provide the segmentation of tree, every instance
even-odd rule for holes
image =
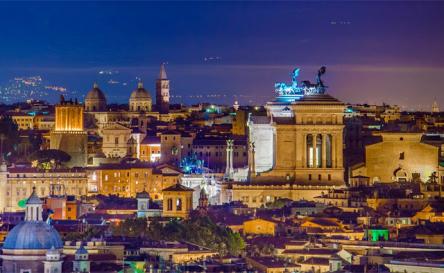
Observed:
[[[67,162],[70,161],[71,157],[70,155],[63,151],[54,149],[49,149],[47,150],[41,150],[37,151],[30,155],[29,160],[32,161],[34,166],[44,169],[54,169],[59,168],[62,164]]]
[[[91,227],[86,230],[87,231],[81,232],[70,232],[66,234],[63,238],[64,241],[88,241],[92,239],[100,236],[103,235],[103,229],[96,227]]]
[[[202,246],[218,252],[222,255],[230,254],[235,255],[239,255],[245,247],[245,243],[240,234],[232,231],[231,229],[217,225],[207,217],[195,216],[190,219],[181,221],[177,220],[173,220],[163,226],[155,220],[148,226],[145,218],[132,219],[128,219],[113,227],[112,230],[113,235],[120,236],[138,237],[156,240],[161,240],[184,241]]]
[[[112,226],[112,231],[113,235],[129,237],[137,237],[144,238],[146,237],[147,227],[147,220],[144,218],[136,218],[134,219],[127,219],[124,221]]]
[[[293,202],[291,199],[285,198],[280,198],[276,199],[272,202],[267,203],[267,207],[270,208],[282,208],[288,204],[289,204]]]
[[[18,125],[14,122],[10,116],[0,116],[0,137],[1,141],[0,145],[3,145],[0,148],[2,154],[6,159],[11,158],[14,156],[17,149],[18,141],[19,143],[19,138]]]
[[[29,137],[29,140],[32,146],[32,150],[35,151],[40,150],[41,146],[43,142],[42,134],[40,133],[36,133],[32,132],[34,133],[30,133],[28,137]]]

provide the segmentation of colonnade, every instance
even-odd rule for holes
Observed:
[[[304,134],[304,158],[303,156],[304,167],[309,168],[333,168],[342,167],[342,164],[339,162],[342,160],[339,155],[341,147],[342,139],[340,134],[334,134],[316,133],[312,133]],[[339,140],[341,141],[339,144]]]

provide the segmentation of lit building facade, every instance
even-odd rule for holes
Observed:
[[[370,183],[381,182],[389,182],[428,181],[432,173],[436,173],[438,178],[442,177],[439,165],[440,151],[440,147],[422,142],[423,133],[388,132],[380,133],[382,140],[377,143],[365,146],[365,162],[354,166],[352,170],[352,176],[366,176],[370,178]]]
[[[230,157],[228,162],[227,151],[228,146],[226,138],[212,137],[206,138],[197,138],[193,141],[192,148],[192,152],[198,159],[203,161],[204,166],[216,172],[222,173],[228,168],[245,168],[248,164],[248,146],[245,138],[237,138],[233,140],[230,145]]]
[[[88,181],[86,172],[82,169],[50,170],[41,171],[34,168],[20,168],[9,168],[5,171],[0,171],[0,211],[13,212],[22,210],[21,204],[30,194],[34,186],[36,191],[42,198],[47,197],[53,194],[62,195],[72,195],[77,199],[88,194]]]
[[[321,68],[318,73],[317,84],[312,84],[306,81],[300,87],[296,79],[299,73],[299,69],[294,70],[292,76],[292,84],[277,83],[274,90],[279,94],[275,100],[266,104],[267,116],[250,116],[248,120],[250,148],[250,159],[249,170],[250,174],[248,183],[232,183],[229,187],[234,201],[241,201],[256,208],[280,198],[288,198],[294,200],[303,199],[310,200],[333,187],[344,186],[343,139],[345,104],[325,93],[325,88],[320,76],[325,72],[325,68]]]
[[[102,129],[100,133],[103,139],[102,144],[102,151],[106,157],[111,158],[121,158],[126,157],[128,153],[129,141],[131,137],[131,129],[125,126],[118,123],[110,123]]]
[[[87,163],[87,134],[84,130],[84,126],[83,105],[72,101],[65,101],[62,96],[60,103],[55,106],[55,125],[54,130],[51,131],[50,136],[50,148],[64,151],[71,156],[71,160],[67,164],[68,167],[84,167]]]
[[[193,202],[193,194],[194,190],[186,187],[178,183],[167,188],[163,189],[163,210],[162,217],[169,217],[182,218],[187,219],[189,216],[193,208],[192,206]]]
[[[250,141],[254,143],[255,149],[255,170],[252,170],[256,181],[291,181],[301,184],[309,184],[340,185],[344,184],[343,149],[343,133],[344,125],[343,121],[345,105],[336,99],[325,93],[324,87],[305,87],[301,90],[295,87],[297,91],[291,100],[288,92],[279,95],[275,101],[266,104],[267,117],[251,117],[249,122],[250,132]],[[297,92],[305,92],[300,97]]]
[[[191,154],[193,140],[193,136],[177,131],[165,131],[160,134],[161,149],[160,162],[165,163],[173,164],[178,166],[182,158],[192,155]]]
[[[145,137],[145,139],[141,142],[140,147],[140,155],[139,159],[142,161],[155,163],[156,162],[160,162],[161,154],[161,143],[160,138],[156,137]]]
[[[136,197],[137,193],[145,191],[150,195],[152,199],[157,200],[162,199],[162,190],[167,187],[174,185],[180,181],[182,174],[179,170],[171,166],[165,165],[161,165],[154,167],[152,165],[143,163],[125,164],[104,164],[88,170],[88,187],[90,190],[90,194],[114,195],[118,195],[122,197]]]

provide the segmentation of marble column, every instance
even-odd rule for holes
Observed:
[[[343,144],[342,135],[340,134],[336,134],[336,142],[337,146],[336,153],[337,166],[338,168],[342,168],[343,166],[343,159],[342,155],[343,151]]]
[[[327,136],[326,134],[322,134],[322,168],[326,168],[327,167],[326,164],[326,154],[327,156],[326,149],[327,148],[326,141]]]
[[[336,150],[337,149],[336,140],[336,134],[331,134],[331,143],[332,155],[331,153],[332,159],[332,166],[333,168],[337,168]]]
[[[312,139],[313,147],[313,167],[316,168],[317,168],[317,135],[315,132],[312,136],[313,141]]]
[[[308,167],[307,164],[307,134],[302,134],[303,139],[302,144],[303,142],[302,148],[303,146],[302,159],[302,166],[304,167]]]

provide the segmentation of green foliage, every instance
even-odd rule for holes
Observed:
[[[268,208],[282,208],[293,201],[287,198],[279,198],[271,202],[266,204]]]
[[[145,218],[136,218],[134,219],[126,219],[126,220],[115,225],[111,227],[113,235],[120,236],[135,237],[139,237],[143,238],[146,237],[146,233],[148,229],[147,222]]]
[[[44,169],[54,169],[60,167],[63,163],[68,162],[71,158],[71,156],[65,152],[60,150],[53,149],[50,149],[46,150],[39,150],[30,155],[29,158],[30,161],[34,161],[36,163],[35,166]]]
[[[233,255],[239,255],[245,247],[245,243],[239,233],[235,233],[231,229],[216,225],[207,217],[195,217],[183,221],[173,220],[163,226],[154,220],[148,227],[144,218],[134,219],[128,219],[112,228],[113,235],[135,237],[139,237],[156,240],[185,241],[211,249],[218,252],[222,255],[230,254]]]
[[[43,138],[41,133],[31,133],[29,136],[29,140],[32,146],[33,151],[41,150],[40,149],[43,142]]]
[[[19,140],[18,125],[8,116],[1,116],[0,119],[0,138],[2,138],[3,145],[2,150],[4,157],[8,159],[13,157],[17,149],[17,147]]]
[[[263,243],[265,244],[255,244],[251,245],[250,250],[249,248],[250,255],[255,256],[270,256],[275,254],[275,249],[273,244]]]
[[[70,232],[66,234],[63,238],[64,241],[88,241],[92,239],[100,236],[103,235],[103,230],[99,228],[95,227],[91,227],[84,232]]]

